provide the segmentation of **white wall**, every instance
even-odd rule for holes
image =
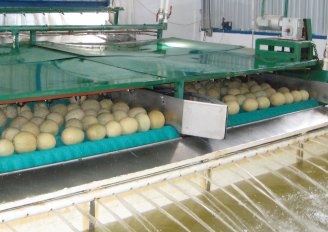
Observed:
[[[200,33],[201,11],[200,13],[201,5],[201,0],[171,0],[169,5],[172,5],[172,15],[168,23],[168,30],[164,32],[164,37],[176,37],[188,39],[199,40],[201,35]],[[118,5],[119,4],[125,8],[125,11],[121,13],[120,22],[123,23],[131,23],[144,24],[142,23],[152,24],[156,23],[156,15],[160,6],[160,0],[120,0],[119,2],[116,0]]]

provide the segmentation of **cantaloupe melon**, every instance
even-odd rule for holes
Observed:
[[[136,115],[135,118],[137,120],[138,124],[138,131],[148,131],[150,129],[150,125],[151,123],[148,115],[144,113],[140,113]]]
[[[86,116],[92,116],[97,117],[98,113],[96,110],[91,110],[93,109],[89,110],[86,110],[84,111]]]
[[[105,109],[110,110],[113,104],[112,100],[110,99],[102,99],[100,102],[100,104],[101,108]]]
[[[87,131],[86,129],[87,138],[92,141],[96,140],[100,140],[104,138],[105,138],[106,134],[106,128],[105,126],[98,123],[97,123],[88,127]]]
[[[54,135],[55,137],[58,134],[59,128],[58,124],[55,121],[48,119],[44,121],[40,126],[40,132],[45,133],[50,133]]]
[[[257,98],[258,106],[259,109],[265,109],[270,107],[270,101],[267,97],[261,96],[263,97],[259,97]]]
[[[89,110],[93,110],[98,111],[100,109],[100,105],[98,101],[96,100],[89,99],[85,100],[82,104],[81,107],[84,111]]]
[[[82,119],[83,129],[86,130],[87,130],[89,126],[94,125],[92,124],[98,123],[98,119],[94,116],[86,116]]]
[[[291,91],[286,87],[282,87],[278,89],[278,92],[282,93],[286,93]]]
[[[110,113],[103,113],[99,115],[98,116],[97,118],[99,123],[103,125],[105,125],[109,122],[114,120],[114,116]]]
[[[2,133],[2,139],[6,139],[10,141],[13,141],[13,139],[15,136],[16,135],[20,132],[20,130],[16,128],[9,127],[5,129]]]
[[[61,135],[61,139],[64,144],[67,145],[78,144],[83,142],[84,140],[84,133],[82,130],[75,127],[68,127],[64,129]]]
[[[135,107],[131,108],[128,112],[128,116],[131,117],[135,117],[137,114],[142,113],[147,113],[145,109],[142,107]]]
[[[122,128],[119,122],[113,121],[111,121],[107,123],[105,127],[106,127],[106,133],[107,137],[116,137],[121,135],[122,133]]]
[[[7,118],[12,118],[10,119],[17,117],[18,113],[17,108],[13,106],[10,106],[10,105],[6,107],[5,111]]]
[[[30,111],[24,111],[20,113],[20,117],[21,116],[29,120],[32,119],[34,114]]]
[[[132,134],[136,132],[137,132],[138,128],[138,123],[136,119],[135,118],[127,117],[123,119],[120,122],[121,127],[122,129],[122,133],[123,135]]]
[[[128,117],[127,113],[125,111],[117,110],[113,112],[114,120],[118,122],[127,117]]]
[[[0,127],[2,127],[6,125],[7,123],[7,117],[5,113],[1,110],[0,111]]]
[[[287,93],[284,93],[285,100],[285,104],[290,104],[294,102],[294,98],[292,94],[289,92],[285,92]]]
[[[59,125],[59,127],[63,125],[64,121],[64,116],[63,118],[62,114],[54,112],[53,112],[49,114],[48,114],[46,118],[54,121]]]
[[[292,96],[293,94],[294,102],[298,102],[302,101],[302,93],[301,95],[300,91],[294,90],[295,91],[291,91]]]
[[[10,141],[6,139],[2,139],[1,141],[0,139],[0,156],[9,156],[13,154],[14,152],[14,146],[11,141]]]
[[[51,105],[50,111],[56,113],[60,113],[64,118],[65,116],[66,115],[68,111],[68,107],[66,105],[59,103],[60,104],[56,104],[52,106]]]
[[[155,129],[162,128],[164,126],[165,122],[165,118],[162,112],[157,110],[152,110],[152,111],[148,113],[149,118],[151,123],[151,129]]]
[[[225,95],[223,98],[223,102],[225,102],[225,103],[229,101],[236,101],[236,99],[237,101],[236,96],[232,95]]]
[[[19,116],[14,119],[13,120],[10,124],[10,128],[11,127],[19,129],[21,128],[21,126],[28,122],[28,119],[27,119],[23,117]]]
[[[77,119],[74,118],[69,120],[65,123],[65,128],[70,127],[75,127],[82,130],[83,129],[83,125],[81,121]]]
[[[37,136],[40,132],[39,127],[35,124],[32,122],[28,122],[22,126],[20,130],[23,132],[29,132],[35,136]]]
[[[115,102],[117,103],[113,104],[112,108],[112,112],[119,111],[123,111],[127,113],[129,111],[129,107],[127,103],[122,101],[118,101],[120,102]]]
[[[274,93],[273,95],[271,95],[270,99],[271,105],[276,106],[284,105],[286,102],[285,96],[280,92],[278,92]]]
[[[17,153],[21,153],[32,152],[36,150],[37,146],[37,142],[36,137],[32,134],[28,132],[20,132],[14,137],[13,142],[16,154]]]
[[[308,91],[304,90],[300,90],[299,92],[300,92],[302,96],[302,100],[304,101],[309,99],[310,96]]]
[[[46,118],[46,117],[50,112],[48,108],[46,108],[40,107],[42,108],[38,108],[34,110],[34,116],[37,117]]]
[[[262,88],[258,85],[254,85],[250,87],[250,91],[251,93],[255,93],[259,91],[262,91]]]
[[[231,115],[238,114],[240,110],[240,106],[238,102],[236,101],[230,101],[226,102],[226,103],[228,107],[228,114]]]
[[[40,150],[45,150],[54,148],[56,145],[56,139],[54,135],[49,133],[40,133],[37,137],[37,149]]]
[[[253,99],[249,98],[245,100],[242,107],[244,111],[249,112],[256,111],[258,108],[258,103],[256,99]]]
[[[67,121],[74,118],[80,120],[82,120],[84,118],[85,114],[83,110],[81,109],[74,109],[70,111],[66,114],[65,119],[65,121]]]
[[[77,109],[80,109],[80,106],[79,105],[75,103],[72,103],[68,105],[67,108],[67,113],[70,111]]]

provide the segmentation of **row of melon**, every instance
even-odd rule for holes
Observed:
[[[228,106],[228,114],[239,114],[241,107],[245,112],[255,111],[259,109],[265,109],[271,106],[278,106],[303,101],[309,99],[309,93],[305,90],[290,90],[286,87],[282,87],[278,89],[274,89],[271,85],[265,82],[261,83],[261,84],[253,80],[247,82],[243,82],[239,79],[233,79],[231,80],[226,79],[218,81],[211,81],[193,82],[186,84],[185,91],[191,92],[216,98],[225,102]]]
[[[165,123],[164,115],[159,110],[153,110],[148,112],[142,107],[136,107],[130,108],[126,102],[120,101],[114,103],[109,99],[104,99],[100,101],[84,98],[72,103],[68,105],[59,103],[49,107],[43,102],[39,102],[34,105],[33,109],[27,105],[21,107],[17,107],[10,105],[3,107],[0,111],[0,117],[1,127],[8,125],[4,130],[0,142],[0,155],[4,156],[13,154],[14,152],[19,153],[31,152],[37,150],[43,150],[50,149],[56,146],[56,140],[55,136],[59,133],[61,126],[65,127],[61,134],[61,140],[66,145],[76,144],[83,142],[85,138],[85,133],[88,140],[99,140],[108,137],[114,137],[127,134],[131,134],[140,131],[146,131],[163,127]],[[9,124],[8,118],[12,119]]]

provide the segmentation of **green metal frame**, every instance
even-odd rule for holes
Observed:
[[[270,38],[266,39],[256,39],[256,56],[268,58],[272,57],[288,61],[298,61],[311,60],[315,58],[313,54],[314,50],[314,46],[312,41],[298,41],[288,40],[276,38]]]

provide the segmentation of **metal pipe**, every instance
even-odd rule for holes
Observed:
[[[265,11],[265,0],[262,0],[261,3],[261,15],[263,18]]]
[[[289,4],[289,0],[285,0],[284,3],[284,17],[288,17],[288,12]]]

